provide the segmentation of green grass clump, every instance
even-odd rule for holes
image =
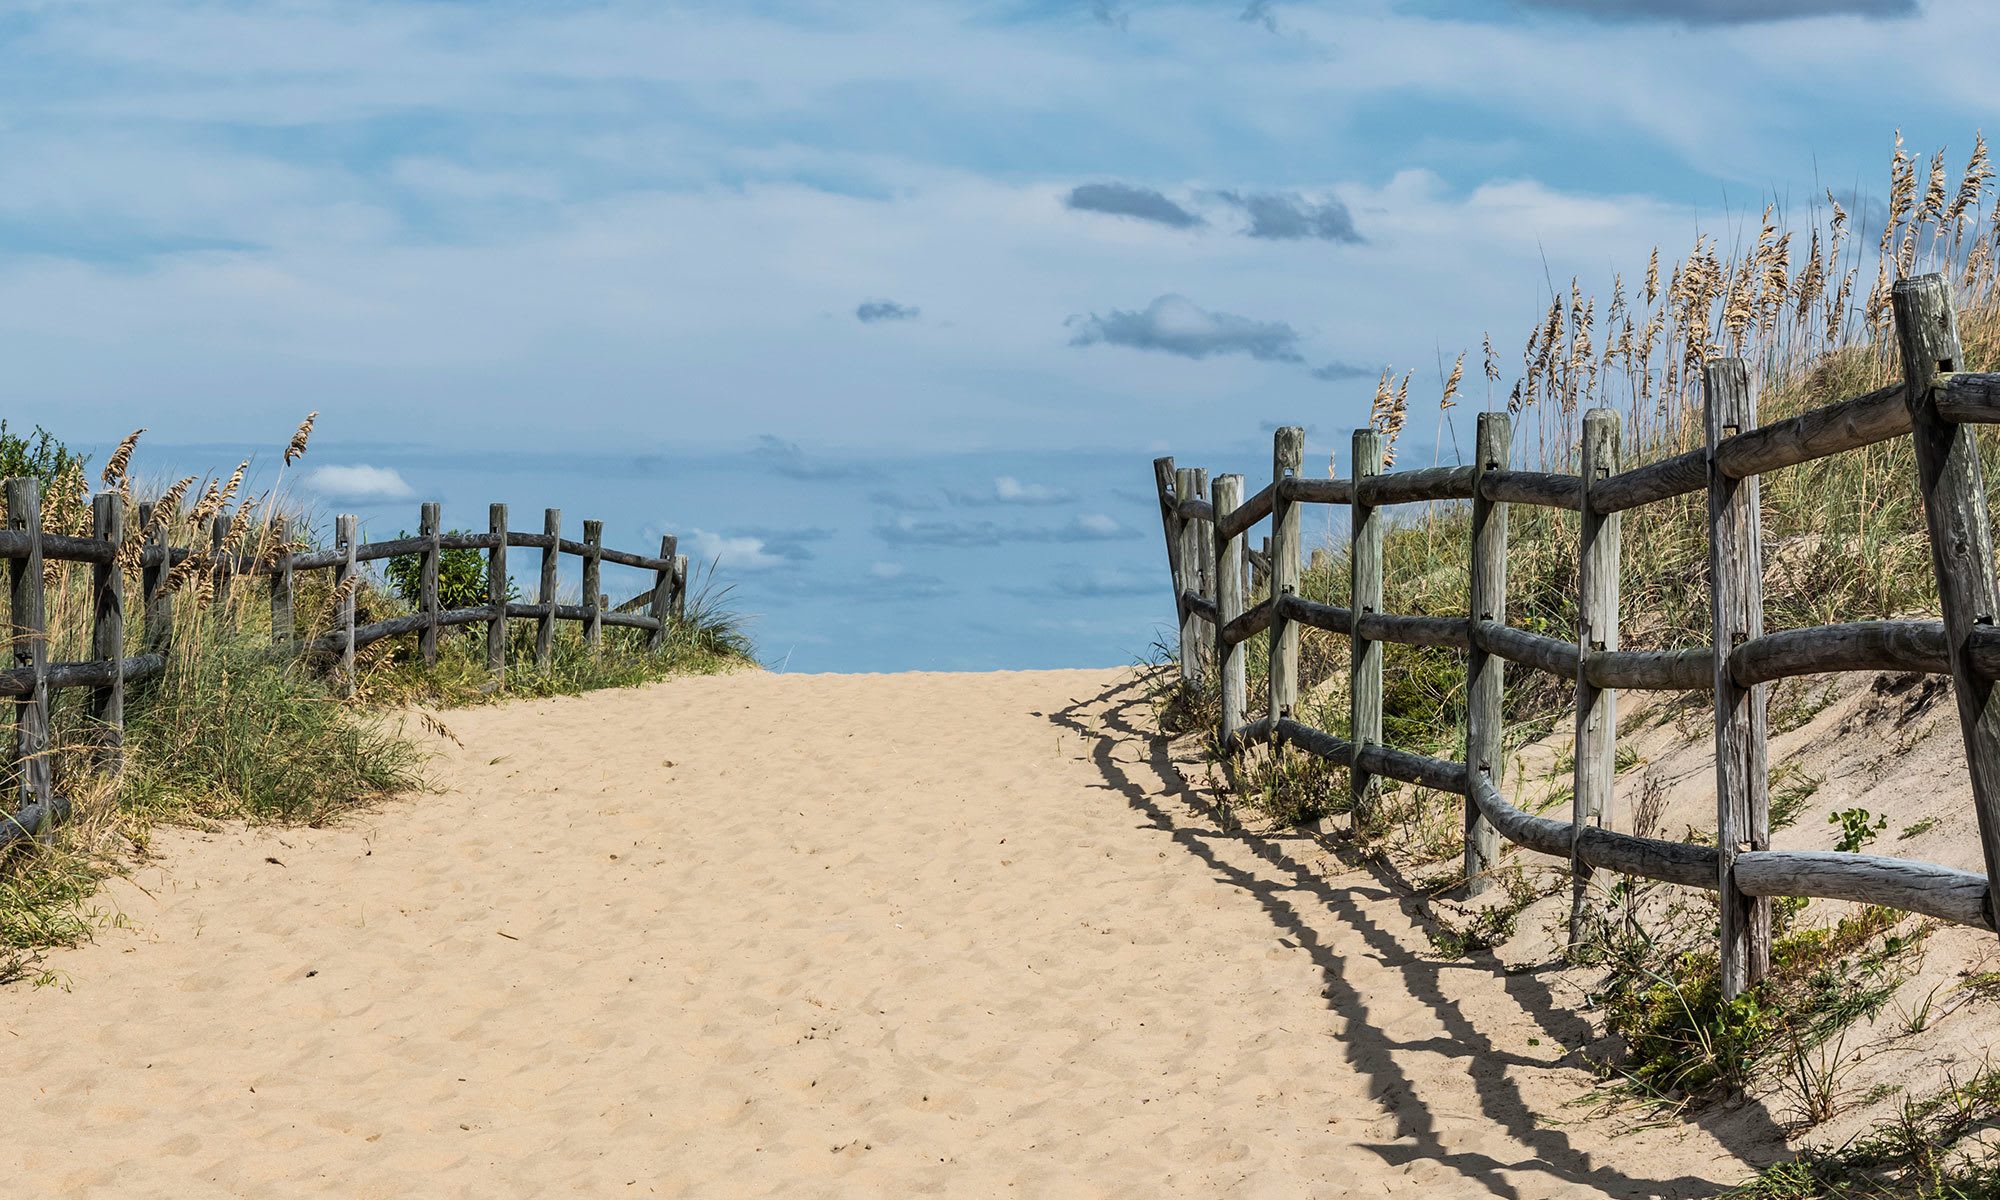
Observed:
[[[1656,935],[1633,932],[1603,947],[1610,968],[1598,997],[1605,1009],[1607,1029],[1625,1040],[1623,1060],[1609,1065],[1633,1094],[1661,1102],[1696,1102],[1746,1086],[1758,1071],[1796,1064],[1790,1059],[1828,1043],[1855,1022],[1879,1013],[1903,981],[1909,953],[1929,931],[1929,925],[1903,932],[1906,913],[1871,905],[1829,927],[1784,930],[1774,938],[1770,971],[1758,984],[1728,1001],[1722,998],[1716,954],[1709,950],[1687,950],[1661,961]]]

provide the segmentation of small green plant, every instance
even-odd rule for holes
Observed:
[[[1864,808],[1856,807],[1830,813],[1827,823],[1838,826],[1840,831],[1834,848],[1841,853],[1859,853],[1863,847],[1886,829],[1889,819],[1885,816],[1877,817]]]
[[[1938,820],[1934,817],[1926,817],[1904,827],[1898,836],[1898,840],[1907,840],[1914,837],[1920,836],[1936,827]]]
[[[485,606],[489,602],[488,575],[485,552],[470,548],[447,548],[440,551],[438,557],[438,601],[440,609],[447,610]],[[397,596],[414,611],[421,606],[422,556],[417,553],[390,557],[384,569],[384,577]],[[510,602],[519,596],[510,580],[506,590]],[[407,530],[397,536],[408,537]]]
[[[1796,823],[1810,800],[1817,792],[1823,780],[1806,772],[1796,763],[1785,763],[1771,773],[1769,784],[1769,824],[1772,829],[1784,829]]]

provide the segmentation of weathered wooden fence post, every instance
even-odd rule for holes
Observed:
[[[1735,879],[1735,858],[1741,851],[1769,849],[1765,685],[1743,687],[1736,682],[1728,663],[1734,648],[1763,633],[1763,581],[1758,476],[1732,480],[1716,466],[1716,446],[1724,439],[1756,427],[1756,408],[1746,363],[1741,358],[1711,359],[1705,366],[1703,381],[1708,478],[1709,566],[1711,576],[1718,868],[1720,987],[1726,1000],[1761,978],[1768,966],[1770,946],[1770,902],[1743,895]]]
[[[1211,606],[1218,605],[1216,544],[1212,528],[1206,530],[1200,521],[1189,521],[1190,535],[1196,551],[1198,583],[1197,594]],[[1205,676],[1216,662],[1219,626],[1198,620],[1195,624],[1198,658]],[[1195,494],[1201,499],[1210,501],[1211,515],[1213,509],[1209,475],[1206,468],[1195,468]]]
[[[545,509],[545,534],[548,540],[541,559],[539,603],[541,608],[536,631],[535,661],[538,666],[547,666],[551,659],[555,630],[557,606],[557,572],[560,547],[561,513],[558,508]]]
[[[1281,601],[1296,594],[1299,582],[1301,553],[1300,510],[1285,494],[1284,482],[1297,476],[1303,463],[1304,428],[1288,425],[1274,432],[1273,449],[1271,536],[1268,540],[1268,596],[1271,607],[1267,677],[1270,738],[1276,744],[1278,720],[1289,718],[1297,699],[1299,635],[1298,627],[1285,617]]]
[[[1182,590],[1179,596],[1204,594],[1201,567],[1199,522],[1179,516],[1177,511],[1175,526],[1178,542],[1176,583]],[[1193,608],[1177,598],[1180,617],[1180,658],[1182,680],[1196,686],[1207,675],[1203,658],[1202,621]],[[1195,468],[1179,468],[1176,472],[1175,500],[1177,505],[1200,494],[1203,477]]]
[[[269,592],[272,642],[274,646],[290,649],[296,641],[295,594],[291,529],[289,519],[280,519],[271,526],[268,536],[276,539],[269,578]]]
[[[356,689],[356,628],[357,594],[360,582],[357,561],[357,517],[352,514],[338,514],[335,520],[335,543],[342,556],[336,570],[334,584],[338,607],[339,635],[338,678],[343,695],[352,697]]]
[[[676,622],[684,622],[686,618],[689,571],[689,560],[686,554],[677,554],[674,559],[673,610],[673,617]]]
[[[584,539],[586,550],[582,566],[582,597],[585,608],[583,631],[584,642],[589,652],[596,655],[601,648],[602,608],[600,592],[602,520],[588,520],[583,521]]]
[[[1917,467],[1988,884],[1986,915],[1990,924],[2000,915],[2000,695],[1970,660],[1973,629],[2000,623],[2000,584],[1996,584],[1993,549],[1982,469],[1974,429],[1939,417],[1932,388],[1938,377],[1961,369],[1962,353],[1948,282],[1937,274],[1896,282],[1892,295]]]
[[[9,560],[11,658],[15,670],[28,673],[27,689],[14,701],[16,733],[15,754],[21,774],[17,808],[41,803],[45,814],[52,797],[52,765],[49,755],[46,619],[40,485],[38,478],[14,478],[4,481],[7,529],[26,536],[25,554]]]
[[[1509,468],[1511,448],[1511,417],[1505,412],[1483,412],[1477,416],[1475,470],[1471,511],[1471,555],[1468,611],[1471,622],[1505,622],[1509,506],[1487,500],[1483,494],[1484,475]],[[1469,638],[1467,677],[1466,758],[1468,772],[1500,789],[1504,772],[1504,659],[1482,650],[1476,637]],[[1469,896],[1481,895],[1493,885],[1490,873],[1497,864],[1502,845],[1499,833],[1484,817],[1469,796],[1464,807],[1464,868]]]
[[[1364,480],[1381,474],[1383,467],[1383,436],[1371,427],[1353,431],[1353,491],[1350,507],[1350,609],[1355,627],[1350,637],[1350,739],[1358,755],[1361,748],[1381,743],[1383,727],[1383,650],[1380,643],[1359,633],[1361,618],[1381,612],[1383,597],[1383,526],[1374,506],[1363,502]],[[1358,828],[1364,824],[1373,809],[1376,789],[1374,776],[1356,763],[1350,767],[1351,824]]]
[[[1244,643],[1231,642],[1222,635],[1222,628],[1244,612],[1243,563],[1244,535],[1226,536],[1221,531],[1222,522],[1241,505],[1242,476],[1234,474],[1218,475],[1213,482],[1212,501],[1215,519],[1211,528],[1217,571],[1217,618],[1215,642],[1221,703],[1218,745],[1228,752],[1244,722],[1247,688]]]
[[[96,760],[100,768],[115,774],[122,767],[122,736],[124,717],[124,609],[125,587],[123,566],[115,552],[107,563],[94,564],[92,572],[93,615],[91,658],[112,661],[115,667],[110,682],[90,689],[86,711],[96,727]],[[92,498],[92,536],[120,548],[125,537],[125,510],[123,497],[114,492],[98,494]]]
[[[426,619],[419,632],[419,648],[425,666],[435,666],[437,659],[437,621],[439,609],[439,582],[441,547],[440,506],[438,502],[424,502],[420,508],[419,534],[425,541],[420,560],[419,598],[421,615]]]
[[[1580,458],[1582,501],[1580,514],[1578,636],[1571,845],[1572,897],[1568,943],[1576,947],[1585,933],[1586,906],[1593,870],[1575,854],[1585,826],[1604,824],[1610,803],[1615,772],[1616,689],[1599,688],[1589,680],[1591,655],[1619,649],[1619,578],[1621,515],[1594,512],[1592,494],[1599,482],[1619,471],[1620,421],[1615,409],[1597,408],[1585,413]]]
[[[488,552],[487,569],[487,597],[492,616],[488,618],[486,642],[488,668],[498,686],[504,681],[507,643],[507,606],[509,587],[507,556],[508,506],[502,502],[489,505],[489,532],[493,540]]]
[[[1156,487],[1162,520],[1177,623],[1181,638],[1180,677],[1184,684],[1193,683],[1192,664],[1186,648],[1188,630],[1188,610],[1183,598],[1187,585],[1182,564],[1182,522],[1178,512],[1178,477],[1173,456],[1155,458],[1153,463]]]
[[[172,569],[172,553],[167,526],[171,524],[171,513],[161,515],[159,525],[155,525],[156,510],[154,502],[141,502],[137,516],[145,532],[145,541],[142,553],[141,589],[142,593],[144,642],[149,650],[164,653],[171,647],[172,597],[164,585]]]
[[[649,652],[657,653],[664,648],[670,623],[673,619],[671,608],[673,577],[673,564],[677,551],[677,539],[675,535],[662,535],[659,554],[663,567],[657,570],[647,612],[660,624],[648,633],[647,648]]]
[[[209,522],[208,541],[211,565],[212,615],[218,629],[227,630],[234,626],[230,603],[235,563],[227,543],[228,528],[231,523],[221,512]]]

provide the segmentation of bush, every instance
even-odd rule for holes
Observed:
[[[489,602],[488,577],[486,554],[480,550],[467,548],[448,548],[440,551],[438,566],[438,603],[442,610],[482,607]],[[413,610],[421,607],[422,556],[417,554],[395,556],[388,560],[383,574],[396,595]],[[515,590],[510,580],[506,588],[509,601],[516,599]],[[398,538],[410,536],[406,531],[399,531]],[[452,535],[465,531],[451,529]]]

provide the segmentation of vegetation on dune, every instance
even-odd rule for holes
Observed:
[[[234,819],[320,824],[354,808],[425,786],[425,755],[404,714],[411,706],[451,707],[517,696],[548,696],[639,684],[668,676],[729,670],[753,661],[742,621],[710,571],[692,587],[686,610],[657,651],[647,649],[644,631],[606,627],[597,653],[585,645],[579,624],[559,622],[549,663],[533,665],[533,628],[515,621],[505,682],[496,687],[486,668],[483,624],[441,629],[437,665],[425,666],[413,638],[387,639],[362,648],[354,696],[342,696],[331,684],[323,661],[274,652],[265,586],[255,578],[226,582],[199,553],[169,573],[173,618],[166,667],[158,676],[127,685],[124,771],[111,777],[94,751],[98,738],[80,688],[51,695],[51,761],[57,793],[71,799],[72,815],[48,843],[17,841],[0,854],[0,981],[36,974],[39,950],[80,941],[108,916],[90,907],[99,880],[147,851],[153,827]],[[247,461],[220,479],[181,478],[152,491],[154,532],[184,547],[206,520],[225,521],[224,552],[271,561],[307,522],[278,486],[263,495],[242,494]],[[0,474],[31,475],[42,481],[45,526],[53,533],[88,535],[90,516],[85,461],[44,430],[23,437],[0,426]],[[89,659],[91,600],[87,565],[49,561],[46,568],[50,661]],[[127,654],[147,650],[138,600],[137,551],[149,531],[138,522],[130,462],[141,431],[127,438],[107,460],[101,484],[127,501]],[[365,571],[354,594],[359,623],[413,610],[418,562],[391,559],[379,580]],[[454,550],[441,556],[441,600],[445,608],[484,605],[488,592],[483,553]],[[330,571],[295,576],[297,632],[308,640],[333,628],[340,607]],[[306,451],[310,418],[284,451],[287,468]],[[18,764],[0,767],[0,787],[18,793]],[[417,724],[448,735],[444,725],[418,711]]]
[[[1657,249],[1641,271],[1612,277],[1608,298],[1588,295],[1577,280],[1552,291],[1511,379],[1489,335],[1481,345],[1487,406],[1513,417],[1513,468],[1575,473],[1583,413],[1600,406],[1620,413],[1626,468],[1702,447],[1701,373],[1705,360],[1728,354],[1751,362],[1762,424],[1863,394],[1901,378],[1889,296],[1895,279],[1936,271],[1952,282],[1966,371],[2000,367],[2000,206],[1989,203],[1994,176],[1982,138],[1960,173],[1906,152],[1899,133],[1891,162],[1887,220],[1877,235],[1861,235],[1831,193],[1803,214],[1767,209],[1728,252],[1704,234],[1678,264],[1663,264]],[[1803,902],[1782,902],[1771,976],[1735,1001],[1721,1001],[1713,950],[1714,898],[1703,893],[1670,900],[1657,888],[1641,928],[1633,881],[1624,881],[1578,959],[1603,970],[1594,1002],[1625,1054],[1607,1067],[1619,1096],[1679,1106],[1741,1089],[1750,1081],[1790,1098],[1802,1128],[1826,1119],[1848,1062],[1838,1048],[1852,1023],[1876,1016],[1910,973],[1911,952],[1929,930],[1887,910],[1866,909],[1826,929],[1785,928]],[[1899,438],[1762,477],[1766,627],[1772,630],[1935,613],[1937,598],[1910,442]],[[1904,1100],[1898,1117],[1838,1150],[1817,1150],[1768,1170],[1740,1193],[1758,1197],[1993,1195],[2000,1167],[1978,1135],[2000,1123],[2000,1082],[1990,1068],[1931,1097]],[[1624,645],[1639,650],[1709,644],[1706,500],[1697,493],[1625,512],[1620,582]],[[1396,509],[1385,539],[1384,597],[1391,612],[1462,617],[1469,579],[1470,515],[1465,504]],[[1578,582],[1576,514],[1514,504],[1509,523],[1507,622],[1554,638],[1573,639]],[[1455,760],[1464,752],[1465,669],[1462,655],[1445,649],[1385,645],[1384,738],[1397,747]],[[1384,793],[1353,842],[1378,861],[1388,852],[1432,896],[1461,884],[1462,799],[1384,781]],[[1348,811],[1348,772],[1296,751],[1254,749],[1228,766],[1230,801],[1283,825]],[[1513,864],[1489,904],[1459,920],[1435,913],[1433,943],[1446,955],[1470,954],[1510,938],[1520,908],[1567,881],[1560,869],[1531,874]],[[1301,629],[1299,719],[1341,736],[1348,730],[1348,639]],[[1508,754],[1555,731],[1572,711],[1573,688],[1536,670],[1510,670],[1506,692]],[[1310,555],[1298,589],[1305,598],[1344,606],[1350,593],[1343,510],[1312,508],[1305,513],[1307,536],[1324,519],[1325,546]],[[1157,696],[1163,726],[1212,738],[1218,708],[1211,681],[1166,679]],[[1409,413],[1413,373],[1382,375],[1370,419],[1395,453]],[[1830,692],[1801,680],[1772,696],[1773,729],[1795,728],[1828,703]],[[1772,783],[1774,825],[1796,822],[1819,780],[1781,770]],[[1569,803],[1561,763],[1548,781],[1512,780],[1514,802],[1544,812]],[[1834,814],[1842,849],[1858,850],[1887,835],[1884,820],[1859,810]],[[1440,427],[1461,403],[1467,355],[1438,374]],[[1246,643],[1253,711],[1266,667],[1263,638]],[[1638,828],[1659,818],[1642,796],[1633,813]],[[1453,462],[1456,446],[1437,445],[1431,461]]]

